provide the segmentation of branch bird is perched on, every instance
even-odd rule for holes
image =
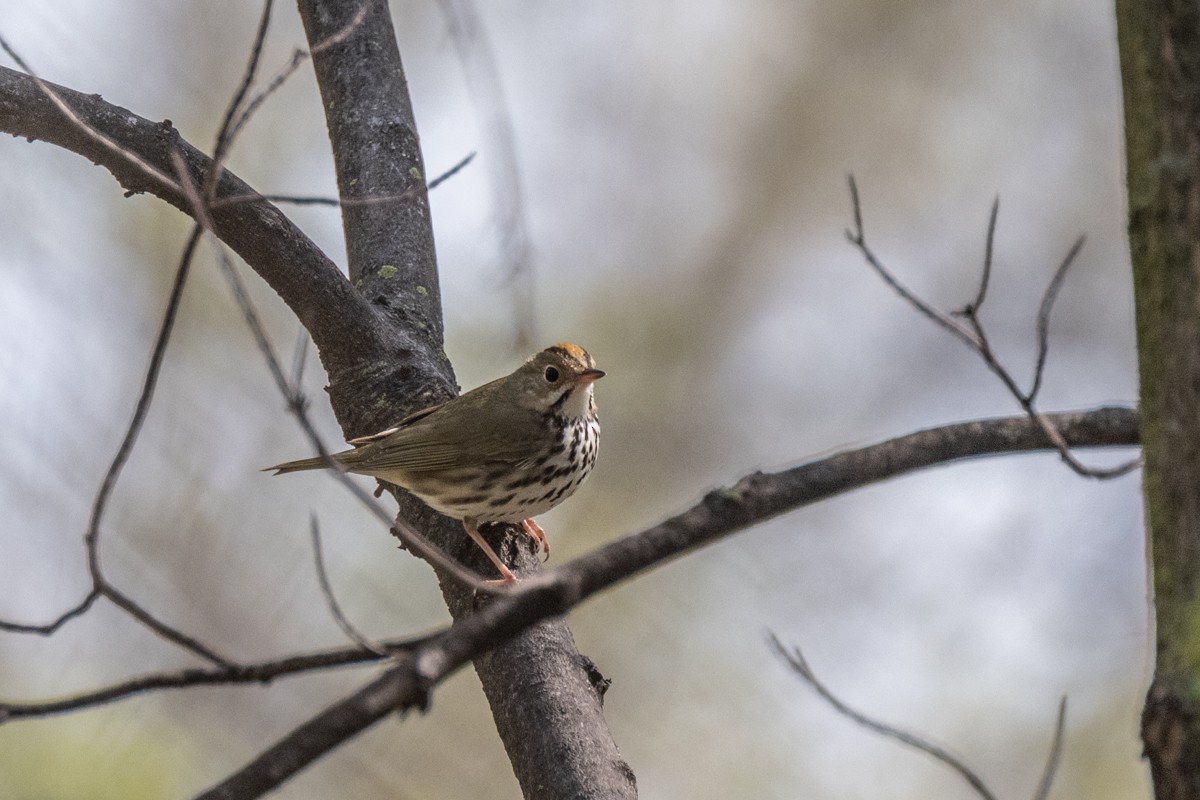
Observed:
[[[535,354],[514,372],[439,405],[416,412],[386,431],[349,441],[355,448],[325,458],[317,457],[284,463],[268,468],[278,474],[329,467],[331,461],[348,472],[368,475],[403,487],[437,511],[463,521],[465,530],[501,572],[503,584],[517,580],[478,530],[481,523],[517,523],[549,553],[545,533],[532,518],[570,497],[591,471],[597,455],[600,430],[592,383],[605,375],[581,346],[562,342]]]

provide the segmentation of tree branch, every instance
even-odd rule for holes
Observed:
[[[324,359],[334,356],[332,368],[342,367],[354,341],[370,353],[375,316],[369,304],[356,293],[337,267],[278,209],[267,201],[247,202],[243,199],[259,194],[226,169],[217,187],[216,198],[237,197],[243,201],[225,205],[215,203],[209,207],[214,232],[247,262],[283,299],[313,336]],[[84,125],[119,145],[119,152],[101,143],[70,121],[29,76],[0,66],[0,131],[32,140],[45,141],[85,157],[110,171],[129,194],[148,193],[161,198],[192,217],[195,208],[183,191],[148,176],[137,161],[145,162],[162,173],[173,174],[171,152],[178,150],[195,185],[203,185],[211,161],[181,137],[168,120],[158,124],[99,98],[47,83]],[[130,160],[124,153],[133,154],[139,161]]]
[[[344,431],[351,436],[373,433],[393,424],[400,413],[445,400],[454,394],[453,376],[444,355],[438,277],[419,141],[387,3],[371,0],[361,24],[340,42],[317,53],[315,45],[361,10],[363,0],[299,0],[300,12],[314,56],[313,61],[334,153],[352,281],[387,325],[409,331],[410,344],[391,355],[389,374],[373,371],[331,376],[330,399]],[[568,628],[558,620],[528,631],[478,660],[475,665],[500,735],[526,797],[553,799],[581,796],[631,797],[629,772],[617,750]],[[402,491],[393,491],[400,505],[399,519],[413,524],[441,551],[459,556],[478,572],[483,570],[473,549],[464,552],[461,525],[433,515]],[[443,594],[452,616],[462,621],[477,614],[474,593],[435,564]],[[526,553],[517,553],[517,569],[538,569]],[[501,551],[511,553],[516,541],[509,532]],[[399,197],[395,203],[359,202],[378,197]]]
[[[713,491],[694,507],[645,531],[617,540],[555,570],[524,580],[516,592],[496,598],[443,632],[417,643],[398,664],[351,696],[321,712],[222,783],[200,797],[205,799],[258,797],[376,721],[398,709],[425,708],[430,690],[461,666],[522,631],[539,631],[547,627],[538,623],[561,616],[593,594],[707,544],[784,513],[857,488],[931,466],[979,456],[1055,449],[1040,426],[1026,416],[982,420],[928,429],[866,447],[845,452],[776,473],[753,473],[726,489]],[[1092,411],[1046,415],[1072,447],[1136,445],[1138,438],[1136,410],[1107,406]],[[586,664],[576,663],[574,668],[587,673]]]
[[[767,638],[772,647],[791,669],[837,712],[861,727],[930,756],[958,774],[982,800],[998,800],[980,776],[960,758],[945,748],[924,737],[882,722],[851,707],[839,698],[820,681],[799,648],[787,649],[773,633]]]
[[[836,711],[859,726],[930,756],[955,772],[984,800],[996,800],[996,796],[977,773],[967,765],[965,761],[945,748],[924,737],[882,722],[852,708],[831,691],[817,676],[798,647],[788,650],[774,633],[768,633],[768,642],[775,651],[799,677]],[[1067,698],[1063,696],[1058,704],[1054,733],[1040,779],[1031,800],[1045,800],[1051,788],[1061,757],[1064,735]]]
[[[1035,401],[1041,386],[1048,349],[1048,329],[1050,312],[1069,268],[1082,248],[1084,236],[1077,239],[1057,269],[1040,302],[1036,329],[1038,348],[1033,385],[1028,393],[1021,390],[1011,372],[1000,362],[989,341],[979,315],[990,280],[998,206],[998,199],[993,203],[988,224],[984,260],[979,289],[974,300],[961,309],[950,314],[943,313],[902,284],[885,266],[866,241],[859,195],[855,179],[851,174],[848,181],[851,198],[854,227],[846,231],[847,240],[858,249],[868,264],[894,292],[917,311],[963,342],[979,356],[1031,418],[1038,422],[1059,451],[1062,460],[1074,471],[1082,476],[1103,479],[1119,477],[1139,467],[1142,462],[1137,458],[1111,468],[1103,469],[1085,466],[1071,453],[1067,444],[1036,406]],[[964,317],[966,324],[959,323],[954,317]]]

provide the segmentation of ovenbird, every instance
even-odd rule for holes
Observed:
[[[562,342],[535,354],[514,372],[438,405],[414,413],[386,431],[349,441],[355,448],[324,458],[316,457],[275,465],[275,474],[329,467],[331,461],[348,472],[368,475],[401,486],[441,513],[462,520],[466,531],[501,572],[503,584],[516,578],[478,531],[481,523],[517,523],[549,553],[545,532],[531,518],[556,506],[575,492],[594,466],[600,430],[592,383],[605,375],[581,346]]]

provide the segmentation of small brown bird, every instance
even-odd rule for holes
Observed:
[[[549,553],[545,533],[532,518],[570,497],[591,471],[597,455],[600,430],[592,383],[605,375],[581,346],[562,342],[535,354],[514,372],[439,405],[416,412],[386,431],[350,441],[354,449],[331,455],[331,459],[348,472],[369,475],[403,487],[437,511],[463,521],[465,530],[501,572],[503,584],[516,579],[479,532],[480,523],[517,523]],[[328,461],[317,456],[270,467],[277,474],[329,467]]]

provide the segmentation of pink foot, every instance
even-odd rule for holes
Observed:
[[[526,519],[519,522],[519,527],[541,545],[545,556],[544,561],[548,560],[550,552],[550,546],[545,531],[532,519]]]
[[[503,578],[499,580],[486,582],[498,585],[505,585],[515,583],[517,579],[479,532],[476,520],[470,518],[462,520],[465,530],[497,568]]]

